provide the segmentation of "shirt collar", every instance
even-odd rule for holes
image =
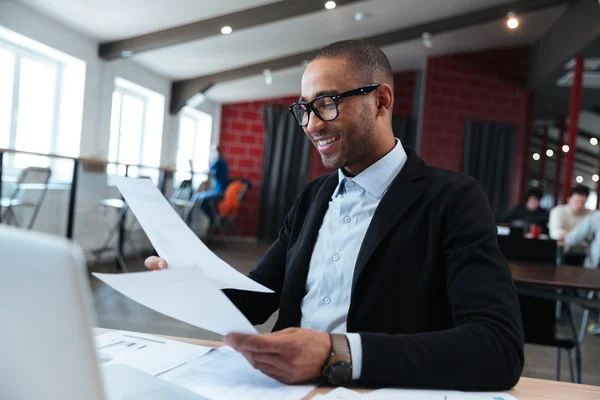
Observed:
[[[374,197],[381,198],[391,184],[394,179],[402,169],[407,159],[406,153],[400,141],[396,137],[396,145],[390,152],[358,175],[353,178],[348,178],[344,173],[342,169],[338,169],[338,177],[339,181],[332,197],[337,197],[341,188],[344,179],[348,180],[350,179],[363,188],[367,192]]]

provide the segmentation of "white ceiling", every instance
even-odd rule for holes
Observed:
[[[506,28],[504,21],[497,21],[468,28],[432,37],[434,45],[431,49],[424,47],[421,40],[416,40],[382,48],[391,62],[394,71],[420,69],[428,56],[435,56],[463,52],[470,52],[488,49],[516,46],[525,46],[533,43],[543,34],[545,30],[563,11],[563,7],[555,7],[521,16],[519,29],[512,31]],[[257,76],[215,85],[206,94],[208,99],[217,102],[225,103],[291,95],[296,95],[300,93],[300,80],[305,67],[299,67],[273,73],[273,83],[269,87],[262,76]]]
[[[132,59],[157,74],[176,80],[191,78],[315,49],[335,41],[374,35],[510,2],[505,0],[370,0],[337,8],[243,30],[235,31],[229,35],[221,35],[135,55]],[[273,2],[272,0],[19,0],[100,42],[121,39]],[[419,40],[385,48],[395,70],[420,68],[427,56],[492,48],[532,44],[565,8],[558,7],[521,16],[521,27],[514,31],[507,29],[503,20],[433,37],[434,47],[427,50]],[[216,85],[207,92],[207,98],[221,103],[298,94],[300,78],[304,68],[300,66],[288,70],[275,72],[272,86],[265,85],[262,75]],[[368,18],[358,23],[352,18],[356,11],[368,13]]]
[[[47,15],[100,42],[118,40],[180,25],[214,17],[278,1],[276,0],[18,0]]]

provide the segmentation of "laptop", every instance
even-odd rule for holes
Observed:
[[[0,225],[0,399],[63,400],[196,400],[204,398],[189,391],[137,370],[122,365],[103,365],[95,350],[91,329],[95,324],[87,269],[82,250],[75,244],[62,238]]]

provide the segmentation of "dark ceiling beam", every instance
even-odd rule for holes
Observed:
[[[561,69],[564,71],[564,64],[574,57],[600,36],[600,7],[597,0],[574,0],[565,12],[552,26],[548,31],[532,48],[530,52],[530,69],[529,78],[530,88],[534,90],[538,89],[557,71]]]
[[[512,11],[521,14],[567,3],[573,0],[521,0],[471,12],[421,24],[381,34],[363,38],[381,47],[396,44],[422,38],[423,32],[428,32],[433,35],[447,32],[506,18],[507,13]],[[184,107],[188,99],[197,93],[206,91],[215,84],[261,74],[266,68],[272,71],[299,66],[305,60],[309,60],[313,57],[317,50],[310,51],[296,54],[251,65],[185,80],[173,82],[170,111],[173,115]]]
[[[99,45],[99,57],[108,60],[126,57],[143,52],[176,45],[187,42],[220,35],[222,26],[231,26],[234,30],[234,34],[240,30],[316,12],[325,10],[323,0],[284,0],[244,10],[159,31],[121,40],[103,43]],[[365,0],[336,0],[337,6],[341,6]]]

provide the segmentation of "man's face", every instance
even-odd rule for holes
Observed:
[[[540,204],[540,199],[534,196],[530,196],[527,200],[526,206],[528,210],[533,211],[537,210],[539,208]]]
[[[363,161],[369,157],[376,145],[375,122],[375,103],[377,96],[376,92],[365,96],[358,96],[341,99],[338,104],[339,115],[334,121],[324,122],[311,111],[309,122],[304,131],[320,153],[324,166],[330,169],[335,169],[352,166]],[[310,63],[304,73],[301,88],[302,96],[301,101],[309,102],[322,95],[335,95],[364,85],[355,81],[348,72],[351,67],[342,59],[319,59]]]
[[[585,208],[585,204],[587,200],[587,196],[586,196],[579,194],[573,194],[569,199],[568,204],[571,211],[574,215],[579,215],[583,212]]]

